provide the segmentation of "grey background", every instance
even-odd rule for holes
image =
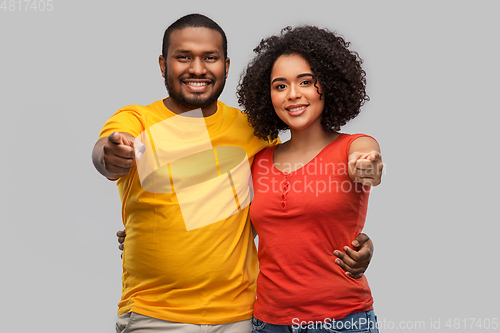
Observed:
[[[362,113],[342,130],[349,133],[362,132],[372,134],[381,144],[386,167],[382,185],[373,190],[365,231],[373,238],[376,250],[367,275],[373,292],[376,312],[385,331],[432,331],[431,324],[439,320],[443,331],[448,319],[460,321],[456,329],[472,325],[470,318],[481,319],[484,324],[499,316],[498,256],[497,169],[500,161],[496,142],[500,60],[498,8],[496,1],[270,1],[226,2],[208,1],[52,1],[54,11],[0,10],[2,139],[1,268],[2,332],[113,332],[121,285],[121,263],[114,232],[122,228],[119,197],[115,184],[105,180],[92,167],[90,154],[102,124],[119,108],[130,104],[145,105],[167,96],[158,65],[163,30],[181,15],[198,11],[216,20],[227,32],[231,62],[229,78],[221,100],[236,107],[235,87],[241,72],[261,38],[278,33],[285,25],[313,24],[340,32],[363,57],[371,100],[364,107]],[[471,331],[489,331],[475,327]]]

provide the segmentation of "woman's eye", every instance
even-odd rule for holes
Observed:
[[[280,84],[276,86],[276,89],[281,90],[286,88],[286,85],[282,84]]]
[[[304,85],[308,85],[312,83],[312,81],[306,80],[304,82],[303,80],[301,84]]]

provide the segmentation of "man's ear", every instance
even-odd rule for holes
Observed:
[[[225,61],[225,73],[226,75],[225,76],[227,80],[230,64],[230,59],[228,56]]]
[[[165,78],[165,74],[166,62],[162,54],[161,56],[160,54],[159,59],[159,63],[161,71],[163,78]],[[226,71],[226,75],[227,77],[227,73]]]

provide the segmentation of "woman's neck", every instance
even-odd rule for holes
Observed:
[[[294,152],[305,153],[313,151],[320,150],[318,152],[333,141],[339,134],[335,132],[333,133],[329,133],[323,130],[322,128],[320,129],[311,128],[311,129],[302,130],[298,131],[290,129],[291,137],[287,144],[289,150]]]
[[[340,135],[339,133],[328,133],[321,129],[310,130],[306,130],[297,131],[291,130],[291,139],[276,148],[273,159],[275,167],[282,172],[291,172],[296,170],[313,160],[323,149]]]

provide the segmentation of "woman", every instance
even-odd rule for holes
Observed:
[[[290,129],[291,139],[283,144],[263,150],[255,158],[252,169],[254,196],[250,211],[251,218],[259,237],[259,276],[257,282],[257,297],[254,309],[254,332],[289,332],[293,328],[309,328],[308,332],[335,332],[340,331],[377,332],[371,292],[365,277],[355,280],[345,275],[339,266],[335,265],[333,253],[360,233],[364,225],[370,186],[378,185],[381,179],[382,163],[379,145],[373,138],[362,134],[352,135],[339,133],[340,128],[359,114],[360,108],[368,98],[365,89],[365,75],[358,55],[348,49],[349,42],[329,31],[310,26],[285,28],[280,35],[264,39],[255,50],[257,54],[242,77],[237,91],[239,100],[257,137],[275,139],[281,130]]]

